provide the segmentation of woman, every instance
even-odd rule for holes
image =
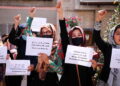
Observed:
[[[50,56],[48,56],[44,53],[40,53],[38,57],[38,62],[37,71],[39,72],[39,76],[40,80],[44,81],[43,82],[43,84],[39,86],[59,86],[59,83],[57,73],[62,74],[63,70],[62,72],[62,58],[61,60],[62,56],[62,51],[63,50],[59,49],[60,45],[58,42],[57,40],[56,42],[56,30],[53,24],[48,23],[48,24],[45,25],[41,27],[40,32],[40,37],[47,38],[53,38],[53,42],[52,49]]]
[[[93,60],[90,61],[93,63],[92,67],[88,68],[90,67],[88,67],[77,65],[63,63],[63,74],[61,78],[60,85],[61,86],[93,86],[92,79],[93,74],[94,74],[93,70],[96,66],[96,62]],[[58,11],[58,12],[60,20],[60,21],[61,37],[64,55],[66,53],[67,45],[70,44],[72,45],[85,47],[85,36],[84,32],[82,28],[78,26],[73,27],[69,33],[68,35],[67,32],[64,16],[63,18],[63,15],[61,5],[61,3],[59,3],[58,7],[57,5]],[[71,41],[68,40],[70,39]],[[68,36],[69,34],[69,38]]]
[[[37,79],[37,74],[34,70],[37,63],[37,57],[33,56],[27,56],[25,55],[26,43],[26,36],[32,36],[32,33],[30,29],[33,17],[35,13],[35,9],[36,10],[33,6],[33,8],[31,8],[29,12],[29,16],[30,16],[27,22],[27,24],[21,24],[19,25],[21,18],[21,16],[19,15],[15,16],[14,19],[14,24],[12,29],[9,35],[9,39],[10,43],[16,45],[18,54],[17,55],[16,60],[30,60],[31,65],[28,67],[28,70],[31,71],[30,77],[29,75],[27,78],[27,86],[37,86],[37,81],[36,83]],[[6,78],[6,86],[21,86],[21,84],[22,76],[9,76],[8,78],[11,77],[10,80]]]
[[[98,11],[96,19],[95,27],[94,32],[94,39],[97,45],[102,52],[104,56],[104,65],[99,78],[99,83],[98,81],[97,86],[120,86],[120,69],[118,68],[110,68],[111,57],[114,49],[120,49],[120,25],[117,25],[112,28],[109,33],[109,39],[108,37],[109,42],[110,43],[108,43],[103,40],[102,39],[100,35],[101,27],[101,22],[104,18],[107,12],[108,11],[103,10],[99,10],[101,11]]]

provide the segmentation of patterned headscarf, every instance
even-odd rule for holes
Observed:
[[[56,29],[54,25],[50,23],[47,23],[41,27],[40,30],[40,36],[42,36],[42,30],[44,27],[49,28],[51,29],[53,37],[53,40],[57,39],[55,38],[56,36],[55,37],[56,33]]]
[[[111,68],[111,69],[108,80],[107,82],[109,86],[120,86],[119,79],[120,81],[120,69],[116,68]],[[115,31],[119,28],[120,24],[119,24],[117,25],[116,25],[110,30],[108,42],[112,45],[113,48],[117,48],[120,49],[120,45],[117,45],[114,40],[114,35]]]
[[[49,72],[55,72],[56,71],[60,73],[62,72],[62,65],[61,58],[64,58],[61,56],[64,56],[60,54],[62,54],[62,49],[59,48],[59,44],[60,45],[58,41],[57,42],[55,36],[56,38],[55,34],[56,36],[56,29],[54,25],[49,23],[47,23],[47,24],[41,27],[40,30],[40,37],[42,37],[42,30],[44,27],[49,28],[51,29],[53,38],[53,43],[52,47],[51,54],[49,57],[50,61],[50,65],[46,64],[45,62],[40,59],[40,57],[38,57],[38,63],[36,69],[37,69],[39,73],[39,77],[41,80],[45,80],[46,76],[46,73]],[[59,65],[60,66],[56,68],[55,65]]]
[[[74,26],[74,28],[73,26],[69,32],[69,37],[72,38],[72,34],[74,30],[78,29],[82,34],[83,40],[83,44],[84,46],[86,42],[85,33],[83,29],[84,28],[82,28],[79,26]]]
[[[118,25],[116,25],[111,29],[110,29],[108,41],[112,46],[116,48],[120,48],[120,45],[117,45],[115,42],[114,38],[114,34],[116,30],[117,28],[118,30],[117,26],[120,25],[119,23]]]

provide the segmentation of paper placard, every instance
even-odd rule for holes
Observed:
[[[26,51],[26,55],[34,56],[38,56],[39,53],[44,53],[48,55],[48,57],[51,53],[52,48],[53,38],[47,38],[33,37],[27,37]]]
[[[5,74],[6,76],[15,75],[30,75],[30,71],[28,71],[28,66],[30,66],[30,60],[7,60],[6,63],[6,70]]]
[[[45,25],[47,22],[47,18],[44,18],[34,17],[32,22],[31,27],[32,31],[36,32],[40,32],[40,30],[41,26]]]
[[[94,50],[93,52],[93,48],[83,47],[76,46],[70,45],[68,45],[65,59],[65,63],[74,64],[80,65],[84,66],[91,67],[91,63],[90,60],[92,60]]]
[[[0,46],[0,63],[6,63],[7,50],[7,47],[5,46]]]
[[[112,51],[111,57],[110,68],[120,68],[120,49],[117,49],[113,48]]]

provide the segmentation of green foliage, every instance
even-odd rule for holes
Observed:
[[[110,29],[113,29],[111,28],[120,23],[120,3],[118,3],[118,4],[114,10],[114,13],[113,14],[107,23],[108,23],[107,28],[104,32],[105,36],[104,34],[104,38],[107,42],[108,41],[108,37]]]

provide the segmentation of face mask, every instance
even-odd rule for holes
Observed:
[[[44,35],[41,37],[46,38],[52,38],[52,35]]]
[[[72,44],[78,46],[83,43],[83,38],[82,37],[78,37],[76,38],[72,38]]]

